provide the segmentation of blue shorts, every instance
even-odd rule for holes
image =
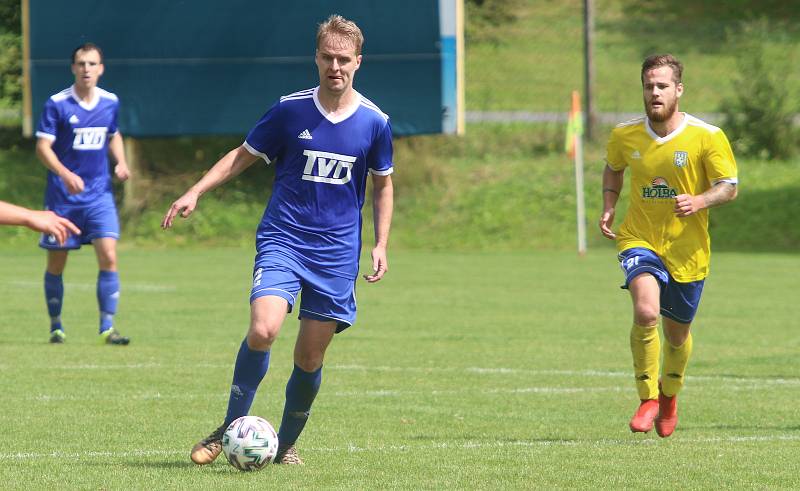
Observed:
[[[622,251],[619,255],[620,265],[626,275],[625,284],[621,287],[627,289],[632,279],[643,273],[652,274],[658,281],[660,288],[660,312],[663,316],[684,324],[691,323],[696,314],[704,285],[704,280],[685,283],[678,282],[670,275],[661,259],[652,250],[644,248],[632,248]]]
[[[288,302],[288,312],[291,312],[298,296],[302,292],[298,317],[326,321],[337,321],[337,333],[351,326],[356,317],[355,280],[308,269],[299,262],[275,250],[270,250],[256,254],[253,276],[253,284],[250,296],[251,303],[258,297],[270,295],[282,297]]]
[[[63,246],[59,245],[53,236],[42,234],[39,246],[45,249],[54,250],[80,249],[81,245],[91,243],[94,239],[103,238],[110,238],[119,239],[120,227],[115,204],[112,195],[105,195],[89,206],[61,205],[51,206],[47,208],[55,213],[72,221],[81,231],[80,235],[70,235]]]

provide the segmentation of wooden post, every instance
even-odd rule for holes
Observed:
[[[593,141],[596,116],[595,112],[594,95],[592,88],[594,83],[593,47],[594,29],[594,0],[584,0],[584,52],[585,56],[584,65],[584,70],[585,116],[585,134],[587,141]]]
[[[135,211],[138,207],[141,196],[138,186],[142,178],[143,166],[141,160],[141,141],[136,138],[130,137],[124,137],[125,152],[125,156],[130,172],[130,176],[123,186],[123,210],[127,213]]]
[[[23,50],[22,55],[23,83],[23,103],[22,107],[23,117],[23,136],[28,137],[33,137],[32,98],[31,88],[30,59],[30,15],[29,0],[22,0],[21,5],[22,37]]]

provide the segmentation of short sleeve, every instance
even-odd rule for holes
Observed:
[[[736,162],[729,142],[722,129],[709,134],[706,140],[706,147],[704,155],[703,164],[710,184],[714,184],[722,181],[737,183],[738,179]]]
[[[623,156],[622,144],[617,131],[612,130],[607,145],[607,149],[606,162],[609,168],[615,171],[623,171],[627,164]]]
[[[118,132],[118,116],[119,104],[118,99],[113,107],[113,111],[111,121],[108,127],[108,134],[113,135]]]
[[[42,138],[55,141],[58,127],[59,117],[58,108],[52,99],[48,99],[45,104],[41,118],[35,134],[38,138]]]
[[[371,147],[367,157],[367,163],[370,173],[380,175],[390,175],[393,171],[393,153],[392,132],[390,123],[387,119],[385,123],[379,132]]]
[[[277,102],[264,114],[248,134],[243,145],[251,154],[263,158],[268,164],[277,158],[280,152],[284,143],[283,133],[284,127],[281,120],[280,102]]]

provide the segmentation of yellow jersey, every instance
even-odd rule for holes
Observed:
[[[737,183],[737,167],[729,142],[721,129],[685,113],[683,121],[671,134],[660,137],[653,131],[647,118],[643,117],[619,124],[612,132],[607,147],[606,163],[613,171],[621,171],[630,166],[630,205],[617,236],[618,251],[644,246],[658,254],[675,280],[679,282],[689,282],[704,279],[708,274],[710,258],[710,240],[708,232],[708,208],[686,217],[676,217],[674,209],[676,196],[681,194],[700,195],[719,181]]]

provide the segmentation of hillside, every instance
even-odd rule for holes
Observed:
[[[471,124],[465,137],[425,136],[396,139],[396,209],[392,239],[394,247],[433,250],[494,250],[571,249],[575,248],[575,212],[574,169],[562,152],[564,128],[560,125]],[[787,85],[800,92],[800,7],[769,1],[736,0],[737,9],[721,10],[713,2],[680,0],[665,7],[632,8],[635,0],[597,0],[597,100],[600,111],[638,111],[640,107],[639,64],[643,55],[657,49],[676,53],[686,62],[685,93],[681,108],[691,112],[713,111],[731,89],[735,50],[728,45],[736,36],[736,27],[745,18],[765,16],[774,28],[768,53],[782,53]],[[508,0],[516,8],[516,20],[472,38],[466,51],[467,109],[474,110],[565,111],[570,90],[581,86],[581,2]],[[269,193],[273,171],[260,165],[205,197],[196,215],[166,234],[158,226],[168,204],[241,138],[181,138],[179,140],[143,140],[144,173],[138,176],[139,201],[123,211],[123,243],[156,246],[164,244],[202,245],[206,244],[249,245]],[[716,249],[788,251],[800,250],[800,229],[795,222],[800,209],[795,197],[800,191],[800,171],[796,162],[739,160],[741,187],[740,198],[731,205],[712,212],[712,232]],[[0,135],[0,199],[40,208],[45,171],[34,157],[31,141],[19,141],[18,128],[5,128]],[[596,143],[586,146],[586,203],[590,247],[612,247],[598,235],[595,223],[600,210],[599,187],[607,128],[600,129]],[[13,247],[31,246],[36,238],[27,230],[2,228],[0,242]],[[365,242],[371,243],[370,224],[365,222]]]

